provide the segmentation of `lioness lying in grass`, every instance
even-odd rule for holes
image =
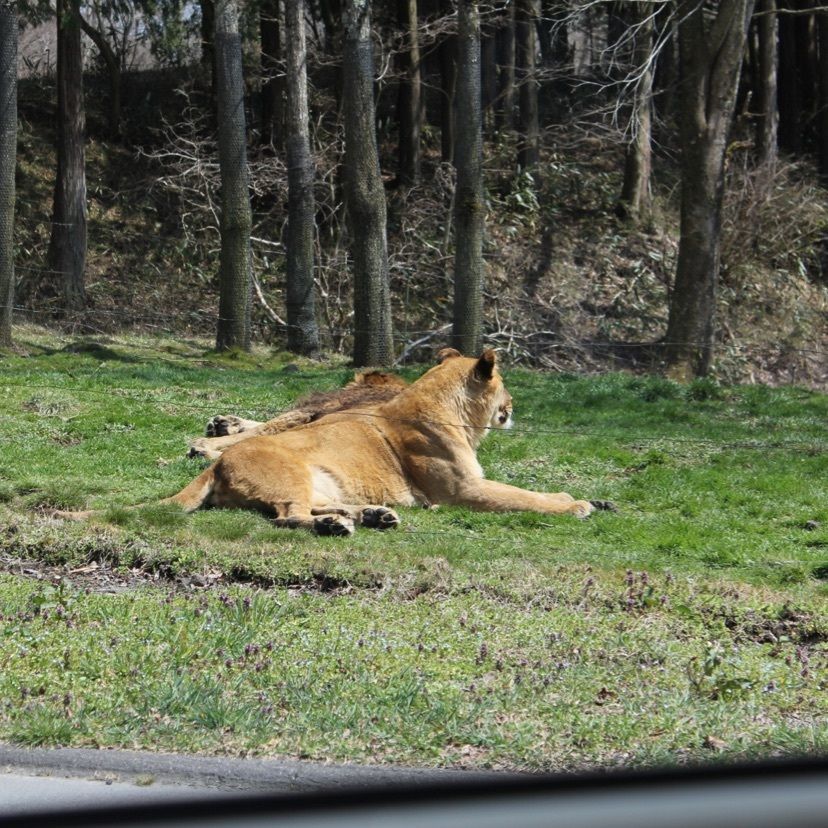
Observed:
[[[254,436],[226,449],[217,461],[180,492],[162,502],[178,504],[188,513],[204,506],[257,509],[273,517],[278,526],[310,529],[321,535],[352,535],[357,524],[383,530],[399,525],[399,518],[389,505],[455,504],[482,511],[529,511],[586,517],[596,508],[608,508],[606,502],[577,500],[567,493],[540,493],[485,479],[475,452],[481,440],[492,428],[510,428],[513,401],[497,370],[495,352],[487,348],[479,358],[465,358],[452,348],[440,352],[440,363],[386,402],[325,415],[314,422],[273,435]],[[56,516],[77,519],[88,517],[92,512],[56,512]]]

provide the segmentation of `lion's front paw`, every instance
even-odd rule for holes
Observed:
[[[355,526],[354,521],[350,518],[342,515],[334,514],[320,516],[315,518],[313,525],[314,532],[321,536],[332,536],[341,537],[353,535],[355,530]]]
[[[580,519],[587,518],[596,508],[588,501],[577,500],[568,505],[567,512]]]
[[[215,415],[206,425],[205,432],[207,437],[216,437],[227,436],[239,433],[244,430],[243,421],[239,418],[232,415]]]
[[[377,506],[372,506],[363,508],[361,515],[361,524],[366,527],[373,528],[383,531],[384,530],[398,527],[400,523],[400,519],[396,512],[385,507]]]

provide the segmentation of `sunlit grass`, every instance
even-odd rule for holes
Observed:
[[[723,387],[706,380],[684,388],[661,379],[627,376],[577,377],[505,370],[516,405],[516,429],[485,440],[480,458],[489,477],[532,488],[616,501],[620,510],[583,521],[530,514],[479,514],[456,508],[402,510],[402,529],[384,534],[363,530],[343,541],[278,529],[255,512],[207,511],[190,516],[152,504],[188,483],[205,464],[184,458],[187,443],[216,412],[267,417],[306,391],[340,386],[352,373],[345,367],[300,363],[287,371],[285,355],[224,358],[172,343],[122,339],[66,349],[33,328],[20,335],[29,356],[7,355],[0,362],[5,420],[0,463],[0,557],[65,575],[58,585],[10,575],[0,579],[0,737],[25,744],[120,745],[208,752],[239,751],[323,758],[534,768],[682,761],[721,753],[741,757],[826,750],[827,719],[828,557],[828,397],[801,388]],[[107,596],[69,570],[92,566],[157,574],[157,586]],[[95,522],[78,524],[49,520],[37,507],[55,507],[104,509]]]

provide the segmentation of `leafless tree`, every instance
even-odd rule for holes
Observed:
[[[239,32],[237,0],[217,0],[215,11],[216,89],[218,115],[218,137],[222,192],[219,314],[216,343],[217,350],[240,349],[249,350],[251,342],[251,317],[252,271],[250,240],[252,222],[248,178],[241,41]]]
[[[286,136],[289,198],[287,236],[287,282],[286,297],[288,332],[288,349],[296,353],[311,354],[319,350],[319,335],[315,315],[313,270],[314,262],[314,165],[311,153],[308,122],[307,57],[305,30],[305,0],[286,0],[286,36],[287,111]]]
[[[713,16],[708,17],[705,6],[697,0],[680,0],[678,5],[681,72],[681,228],[675,279],[671,296],[666,337],[666,355],[670,375],[684,381],[708,373],[713,354],[717,284],[719,276],[721,221],[725,153],[732,120],[753,0],[722,0]]]
[[[380,173],[375,124],[373,49],[371,39],[371,0],[347,0],[344,6],[343,82],[343,103],[345,127],[345,173],[346,197],[352,248],[354,308],[354,363],[359,366],[391,364],[393,353],[386,226],[386,204],[384,186]]]
[[[11,0],[0,0],[0,346],[9,346],[12,342],[12,315],[15,281],[14,257],[15,176],[17,133],[17,45],[18,35],[17,4]]]
[[[57,82],[58,86],[57,115],[57,166],[49,256],[50,267],[61,279],[64,307],[68,310],[81,310],[86,304],[84,276],[87,247],[87,200],[85,170],[85,118],[83,84],[83,64],[79,0],[58,0],[57,5]]]
[[[458,0],[458,50],[456,152],[457,179],[454,216],[455,234],[454,287],[452,345],[463,353],[476,353],[481,345],[484,268],[482,251],[485,207],[483,196],[482,143],[480,77],[480,20],[477,0]]]

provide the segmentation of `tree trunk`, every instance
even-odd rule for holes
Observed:
[[[14,250],[15,179],[17,131],[17,51],[18,31],[17,8],[15,0],[0,0],[0,346],[7,347],[12,344],[12,314],[15,287]]]
[[[399,60],[401,75],[398,97],[399,143],[398,147],[399,157],[398,182],[405,185],[412,185],[420,179],[421,156],[420,137],[422,124],[421,75],[421,63],[418,30],[418,11],[417,0],[397,0],[399,25],[405,36],[405,46],[400,53]]]
[[[252,273],[250,238],[252,221],[249,195],[241,40],[239,32],[237,0],[217,0],[215,11],[216,93],[218,113],[218,141],[222,205],[221,216],[220,289],[216,347],[220,351],[232,349],[249,350],[251,341],[251,307]]]
[[[482,27],[481,40],[481,78],[482,100],[482,114],[487,131],[491,131],[495,127],[494,112],[498,94],[497,86],[496,29],[490,24]]]
[[[706,374],[711,366],[714,338],[714,321],[719,265],[721,215],[726,144],[732,119],[753,0],[722,0],[712,21],[706,24],[703,7],[694,0],[680,0],[678,11],[681,85],[681,206],[680,237],[676,275],[671,297],[665,347],[669,375],[683,382]]]
[[[84,272],[87,247],[87,208],[85,170],[85,119],[83,95],[83,76],[79,0],[57,0],[57,74],[58,96],[57,129],[57,168],[49,255],[50,267],[61,276],[64,308],[75,312],[85,306]]]
[[[111,45],[107,40],[104,34],[87,22],[81,14],[80,21],[83,32],[89,37],[98,49],[107,69],[110,91],[110,98],[108,116],[108,127],[111,138],[118,140],[121,136],[121,75],[119,59]]]
[[[555,0],[540,0],[540,13],[537,20],[536,30],[542,66],[550,67],[559,62],[564,62],[566,58],[566,25],[561,21],[555,19],[556,5]],[[561,41],[561,29],[563,33],[563,45]]]
[[[636,220],[645,219],[649,216],[651,204],[650,179],[651,173],[651,142],[653,63],[653,35],[652,5],[648,3],[636,4],[633,13],[637,16],[633,23],[637,28],[635,35],[633,58],[633,70],[639,79],[635,90],[631,123],[631,141],[627,148],[622,190],[617,212],[622,216]]]
[[[497,128],[501,130],[511,130],[514,126],[515,82],[515,8],[514,3],[509,3],[507,7],[502,13],[496,36],[496,46],[498,69],[498,99],[495,111]]]
[[[265,0],[260,11],[261,68],[262,72],[261,107],[261,143],[265,146],[272,146],[281,150],[283,143],[284,99],[285,80],[282,76],[279,10],[279,0]],[[307,72],[303,64],[303,71]]]
[[[454,131],[457,71],[456,57],[457,51],[457,39],[455,35],[449,34],[444,36],[439,48],[441,79],[441,94],[440,98],[441,106],[441,159],[445,162],[453,163],[454,159],[455,137]]]
[[[202,67],[208,71],[211,81],[211,88],[215,89],[216,70],[215,57],[215,0],[199,0],[201,12],[201,24],[200,28],[201,40],[201,49],[200,60]]]
[[[538,91],[536,73],[535,36],[536,0],[517,0],[515,25],[516,65],[515,77],[519,88],[519,123],[518,166],[523,170],[533,170],[539,162],[540,138],[538,108]]]
[[[654,22],[655,41],[662,44],[656,59],[654,70],[654,108],[660,120],[673,121],[677,115],[678,97],[675,93],[678,82],[677,50],[677,29],[671,5],[665,4],[660,7]]]
[[[307,54],[305,32],[305,0],[286,0],[287,150],[288,182],[287,271],[287,297],[288,349],[294,353],[311,354],[319,350],[319,336],[315,317],[313,268],[314,264],[314,166],[310,146],[307,85]]]
[[[343,97],[345,136],[345,155],[344,162],[347,209],[351,235],[354,273],[354,363],[358,366],[391,364],[393,352],[386,231],[386,205],[384,188],[380,172],[376,134],[373,89],[374,70],[370,23],[370,0],[347,0],[344,6]]]
[[[778,126],[779,122],[777,90],[778,40],[778,21],[776,11],[776,0],[761,0],[760,8],[763,13],[758,18],[758,102],[759,116],[757,126],[758,163],[772,171],[776,163],[778,152]]]
[[[454,288],[452,345],[466,355],[479,353],[482,336],[482,302],[484,267],[482,251],[484,223],[480,78],[480,26],[477,0],[458,0],[458,54],[456,152],[457,176],[454,219],[455,231]]]
[[[802,150],[803,115],[803,96],[801,70],[801,57],[798,53],[796,15],[780,14],[778,18],[779,36],[779,52],[778,69],[779,91],[779,145],[792,154],[799,154]],[[790,0],[779,5],[782,9],[795,8],[795,4]]]
[[[819,112],[818,123],[820,172],[824,182],[828,183],[828,15],[824,14],[818,15],[819,61]]]

